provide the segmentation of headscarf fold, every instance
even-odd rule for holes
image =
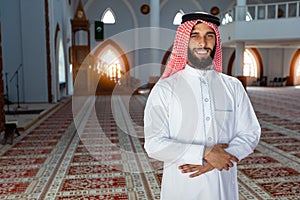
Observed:
[[[200,21],[213,29],[216,35],[216,41],[215,54],[213,60],[214,70],[219,71],[217,72],[222,72],[222,54],[221,45],[220,34],[217,25],[211,22],[204,21],[199,19],[200,20],[195,20],[187,21],[180,25],[177,30],[173,46],[172,52],[170,58],[162,75],[161,78],[162,79],[166,78],[185,68],[185,67],[187,63],[187,53],[190,36],[193,27]]]

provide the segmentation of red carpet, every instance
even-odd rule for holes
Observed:
[[[92,97],[87,99],[81,98],[74,104],[70,101],[59,107],[45,119],[16,139],[14,145],[2,145],[0,149],[0,199],[121,199],[159,199],[162,163],[148,158],[143,150],[143,110],[146,99],[142,96],[134,96],[130,98],[126,96],[99,96],[95,99]],[[248,91],[263,129],[260,143],[254,153],[239,163],[239,173],[240,199],[300,199],[300,89],[290,88],[268,88],[250,87]],[[75,114],[75,125],[72,119]]]

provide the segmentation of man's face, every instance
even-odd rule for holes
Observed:
[[[193,67],[196,68],[201,69],[205,69],[210,68],[210,67],[212,63],[212,59],[211,55],[215,46],[216,42],[216,37],[215,33],[213,29],[207,25],[203,23],[202,23],[195,25],[195,26],[192,31],[191,34],[188,47],[188,64]]]

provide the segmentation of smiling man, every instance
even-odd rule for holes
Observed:
[[[237,162],[253,152],[260,138],[261,129],[249,99],[240,81],[233,77],[222,74],[222,56],[220,36],[218,29],[220,23],[218,18],[206,13],[191,13],[183,16],[182,23],[178,28],[175,39],[171,56],[162,77],[153,89],[147,101],[144,118],[145,149],[149,156],[164,162],[164,167],[161,191],[161,200],[238,200],[237,168]]]
[[[198,23],[193,29],[190,38],[188,50],[188,64],[193,67],[195,68],[202,69],[209,69],[213,67],[212,64],[213,52],[212,54],[215,45],[216,39],[215,33],[214,33],[213,29],[208,26],[208,25],[202,23]]]

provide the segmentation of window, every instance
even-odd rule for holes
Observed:
[[[123,64],[121,59],[119,58],[118,53],[111,45],[107,45],[103,51],[103,53],[98,56],[98,61],[96,65],[96,69],[99,75],[100,74],[101,76],[105,76],[107,77],[115,82],[117,82],[125,72],[125,69],[122,68]]]
[[[237,76],[241,76],[240,71],[243,71],[242,75],[245,76],[253,78],[257,78],[258,77],[262,78],[263,76],[263,69],[262,60],[258,51],[254,48],[245,48],[244,53],[244,62],[243,69],[233,69],[237,67],[236,65],[235,52],[235,50],[232,54],[229,60],[227,71],[227,74],[230,75]]]
[[[300,85],[300,49],[298,49],[295,53],[293,57],[292,58],[290,70],[290,75],[289,80],[291,85],[296,85],[294,86]]]
[[[176,14],[173,21],[173,25],[180,25],[182,20],[182,17],[184,13],[182,10],[179,10]]]
[[[265,14],[266,12],[266,8],[263,4],[263,6],[258,6],[258,19],[265,19],[266,18]]]
[[[107,8],[104,12],[102,16],[102,17],[101,21],[105,24],[115,24],[116,21],[115,16],[112,10],[113,9]]]
[[[244,63],[243,74],[244,76],[253,77],[257,77],[257,63],[255,58],[252,52],[248,49],[247,48],[244,52]]]
[[[296,17],[297,9],[297,3],[289,3],[288,6],[288,17]]]
[[[253,19],[250,13],[248,11],[246,14],[246,21],[252,21]]]
[[[249,18],[254,19],[256,18],[255,12],[256,14],[255,10],[255,6],[248,6],[247,9],[247,14]],[[246,22],[247,20],[247,15],[246,17]]]
[[[65,83],[66,81],[66,73],[65,66],[64,51],[63,44],[62,40],[60,40],[59,47],[59,59],[58,57],[59,61],[59,83]]]
[[[223,25],[233,22],[233,20],[232,13],[228,12],[227,12],[222,20],[222,23]]]

